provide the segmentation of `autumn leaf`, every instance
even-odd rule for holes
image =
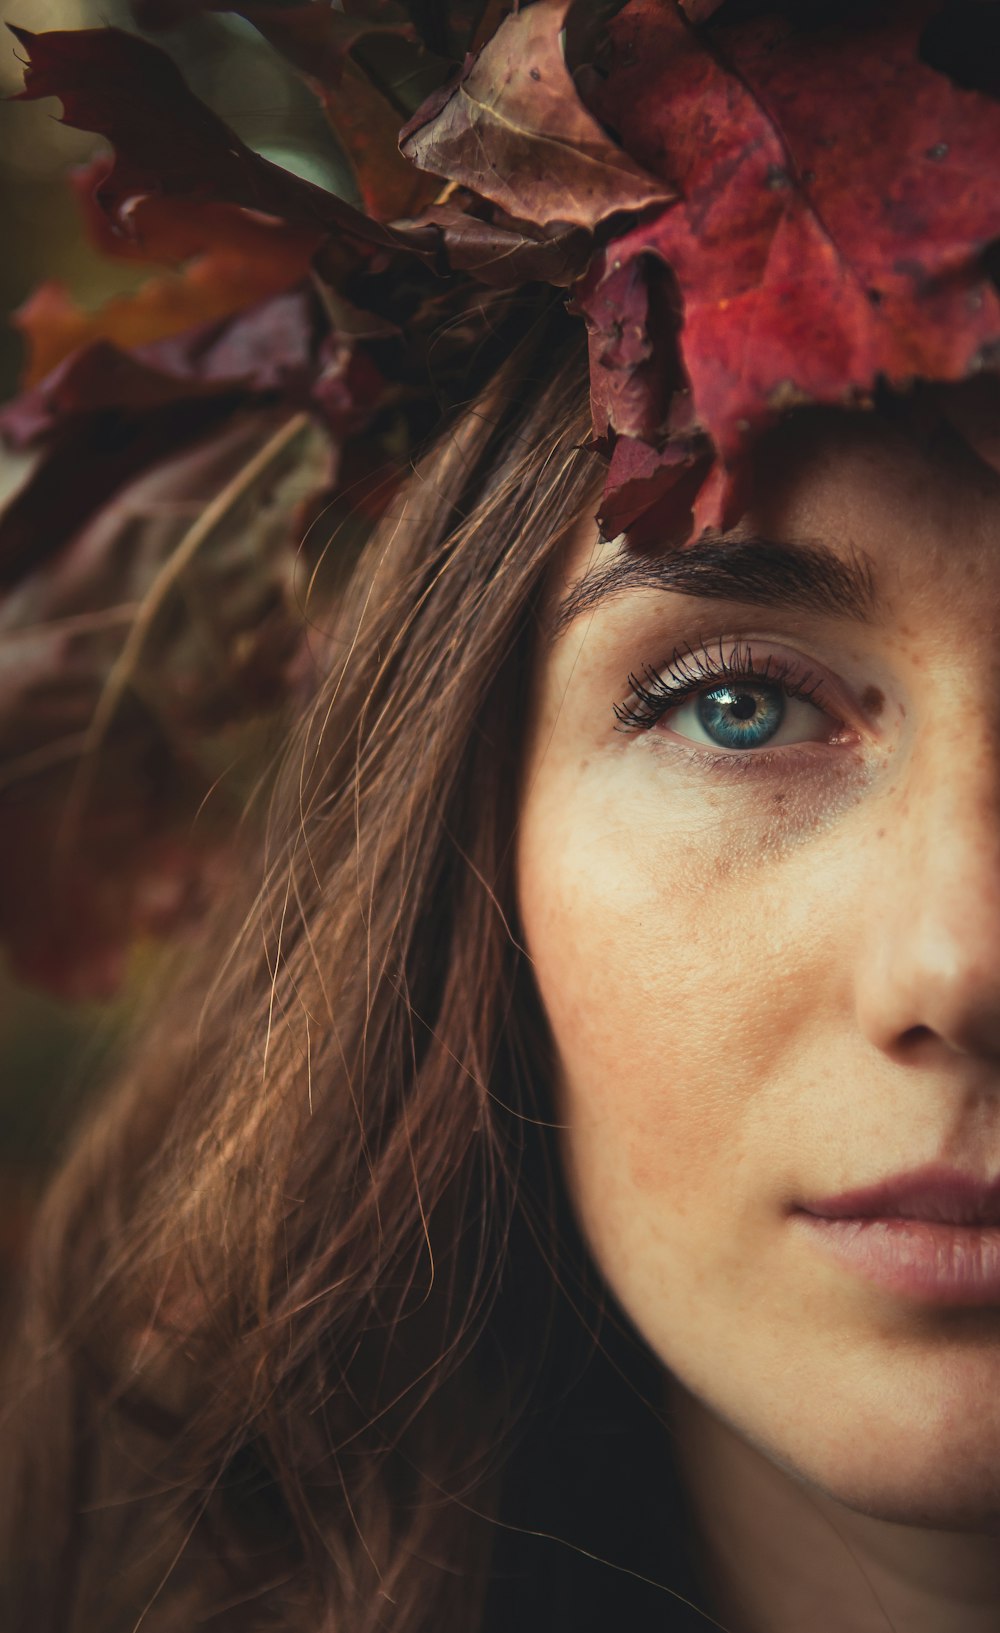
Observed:
[[[438,192],[438,182],[419,171],[398,150],[397,139],[403,116],[355,63],[348,62],[333,89],[317,82],[315,86],[330,126],[350,165],[364,209],[373,219],[386,222],[414,214]]]
[[[393,81],[400,76],[400,57],[408,78],[419,83],[429,57],[404,7],[389,0],[373,0],[355,12],[340,11],[327,4],[262,5],[231,0],[133,0],[131,10],[140,26],[152,30],[174,27],[183,21],[206,12],[232,11],[246,20],[295,68],[319,99],[338,143],[351,168],[365,213],[379,222],[410,214],[437,189],[398,152],[397,137],[400,126],[416,104],[403,108],[393,97]],[[431,73],[432,87],[446,75],[449,64],[441,61]]]
[[[719,8],[724,0],[679,0],[680,5],[691,23],[698,24],[706,22]]]
[[[320,365],[320,303],[311,290],[292,289],[231,318],[127,351],[101,339],[71,354],[33,388],[0,409],[0,434],[15,448],[41,447],[45,452],[28,479],[0,513],[0,590],[13,586],[28,567],[58,552],[70,535],[124,483],[164,455],[213,431],[239,407],[281,397],[292,407],[306,406]],[[364,423],[370,408],[365,402],[357,417]]]
[[[0,523],[0,841],[23,857],[27,893],[0,913],[19,971],[61,988],[112,978],[132,932],[197,911],[219,851],[212,800],[207,827],[191,815],[204,796],[207,739],[289,695],[302,638],[293,591],[295,545],[338,576],[327,528],[357,540],[380,513],[427,435],[487,389],[502,361],[536,332],[556,285],[588,327],[594,446],[608,461],[601,526],[659,546],[740,514],[754,442],[792,407],[815,402],[865,408],[886,387],[905,393],[916,379],[942,383],[957,428],[966,392],[1000,380],[1000,201],[994,176],[1000,124],[995,62],[968,0],[879,0],[851,6],[700,0],[347,0],[343,3],[240,8],[313,84],[354,167],[363,210],[266,163],[196,99],[164,53],[115,29],[18,36],[30,52],[25,96],[59,95],[67,121],[109,138],[115,150],[83,192],[92,232],[105,252],[173,267],[96,314],[81,314],[51,285],[23,313],[43,377],[0,413],[0,433],[38,456]],[[284,435],[307,439],[313,488],[285,512]],[[163,17],[209,9],[199,0],[155,0]],[[401,134],[396,126],[419,94],[427,97]]]
[[[162,933],[193,913],[221,864],[235,812],[198,747],[205,735],[228,731],[281,703],[305,630],[296,601],[299,508],[329,477],[330,441],[304,416],[273,409],[240,415],[196,445],[152,464],[64,544],[56,559],[25,575],[0,605],[0,843],[18,860],[0,906],[0,929],[18,973],[71,996],[102,995],[113,988],[134,934]]]
[[[63,284],[51,279],[37,288],[11,319],[26,341],[27,361],[23,384],[35,385],[72,352],[99,339],[130,349],[245,310],[268,296],[304,280],[321,236],[233,206],[144,195],[128,205],[129,238],[111,231],[105,216],[92,205],[92,196],[111,166],[104,157],[75,174],[74,184],[92,241],[105,253],[179,269],[148,279],[130,294],[113,297],[91,312],[77,305]]]
[[[467,53],[478,49],[495,30],[504,15],[517,7],[517,0],[399,0],[399,5],[412,23],[425,47],[431,52],[460,64]],[[344,12],[358,18],[379,14],[383,0],[344,0]]]
[[[533,228],[530,224],[516,221],[495,210],[486,215],[477,214],[471,206],[444,202],[427,205],[412,222],[399,218],[393,223],[396,231],[404,234],[412,229],[420,242],[425,242],[429,227],[438,231],[441,257],[448,270],[466,272],[480,281],[500,289],[514,289],[536,280],[560,287],[571,287],[589,262],[593,243],[586,230],[560,223],[544,228]]]
[[[1000,152],[1000,107],[981,94],[961,89],[919,59],[921,28],[934,6],[896,3],[870,7],[861,21],[815,27],[796,12],[725,25],[724,11],[708,38],[659,0],[631,0],[611,22],[595,111],[616,128],[627,152],[681,195],[677,203],[642,221],[601,251],[575,297],[591,328],[596,435],[610,447],[616,434],[651,440],[660,454],[663,491],[678,473],[676,451],[667,456],[661,371],[668,367],[690,392],[687,467],[703,455],[690,430],[704,432],[722,465],[695,505],[696,527],[729,525],[739,498],[736,473],[751,441],[788,408],[808,401],[864,406],[879,380],[902,390],[917,376],[946,382],[1000,366],[1000,301],[983,257],[1000,232],[995,156]],[[613,470],[603,514],[606,528],[634,510],[640,493],[624,494]],[[844,87],[863,116],[844,118]],[[657,485],[650,466],[643,479],[646,500]]]
[[[244,18],[287,60],[303,74],[327,86],[337,85],[350,52],[361,42],[388,36],[417,42],[416,31],[403,6],[390,0],[370,1],[361,12],[341,11],[328,4],[308,0],[304,3],[285,5],[240,4],[238,0],[132,0],[130,9],[139,27],[153,32],[173,28],[208,12],[232,12]]]
[[[263,5],[235,0],[133,0],[132,12],[140,26],[152,30],[174,27],[191,17],[212,11],[233,11],[248,21],[298,72],[319,99],[336,140],[351,169],[365,213],[375,221],[388,221],[413,214],[439,190],[437,183],[400,155],[397,143],[399,128],[422,101],[447,78],[453,66],[450,55],[458,38],[468,43],[477,27],[491,32],[501,21],[502,9],[496,5],[454,5],[447,16],[438,16],[433,27],[428,9],[391,0],[364,0],[339,11],[327,4]],[[442,55],[434,55],[433,39]]]
[[[453,88],[446,88],[424,106],[400,133],[401,150],[420,167],[470,189],[501,207],[509,215],[545,228],[560,222],[591,229],[614,213],[640,211],[674,196],[674,190],[648,173],[611,140],[579,100],[562,53],[559,37],[575,0],[540,0],[507,18]]]
[[[201,202],[221,202],[266,214],[302,228],[343,234],[360,245],[390,249],[396,246],[391,232],[323,188],[298,177],[258,155],[190,91],[172,59],[152,44],[115,28],[35,33],[7,24],[28,53],[24,90],[11,100],[56,96],[63,102],[63,123],[104,136],[114,147],[115,161],[97,190],[96,201],[121,231],[128,233],[127,205],[136,197],[152,193]]]

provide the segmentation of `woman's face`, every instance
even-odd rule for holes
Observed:
[[[564,608],[555,637],[541,640],[517,844],[522,928],[558,1050],[557,1111],[570,1190],[588,1243],[620,1303],[684,1388],[769,1459],[853,1508],[884,1518],[956,1529],[1000,1521],[1000,1297],[965,1307],[869,1281],[802,1230],[795,1207],[937,1161],[992,1180],[1000,1162],[1000,478],[947,436],[918,445],[876,418],[825,412],[787,422],[758,462],[753,503],[732,536],[773,542],[639,560],[597,542],[593,521],[578,529],[553,584],[549,616]]]

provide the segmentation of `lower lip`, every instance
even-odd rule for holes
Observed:
[[[799,1227],[808,1230],[819,1246],[863,1278],[892,1292],[940,1306],[979,1306],[1000,1303],[1000,1226],[966,1226],[899,1218],[860,1218],[828,1219],[800,1211],[793,1215]]]

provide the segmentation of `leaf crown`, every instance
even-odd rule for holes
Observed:
[[[29,352],[24,390],[0,413],[0,430],[11,445],[36,452],[32,474],[0,517],[0,624],[77,611],[76,562],[122,498],[144,480],[196,507],[245,504],[264,472],[287,497],[294,469],[312,476],[296,525],[340,493],[375,512],[431,420],[476,391],[475,370],[497,360],[483,337],[514,335],[525,290],[556,288],[588,332],[593,449],[607,463],[599,524],[638,541],[673,520],[680,537],[732,524],[744,506],[749,453],[758,437],[798,403],[871,407],[877,390],[1000,374],[1000,4],[993,0],[366,0],[132,0],[137,21],[148,33],[210,10],[238,12],[302,75],[318,98],[352,178],[348,199],[264,159],[191,92],[171,58],[147,39],[113,28],[14,34],[26,56],[23,98],[59,97],[65,123],[102,136],[111,149],[73,177],[89,232],[105,253],[157,267],[135,292],[83,313],[57,283],[39,288],[17,315]],[[285,689],[297,634],[272,613],[289,576],[289,538],[279,530],[242,562],[245,590],[226,636],[232,660],[220,680],[186,644],[161,729],[172,740],[179,722],[214,729]],[[136,676],[104,634],[85,649],[96,706],[82,747],[106,734]],[[139,595],[166,598],[178,579],[177,551],[206,554],[202,532],[147,533],[134,561]],[[40,684],[66,653],[65,642],[21,667]],[[247,424],[271,438],[247,464]]]

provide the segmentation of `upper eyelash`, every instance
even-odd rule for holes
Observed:
[[[614,730],[647,730],[692,695],[728,680],[764,680],[781,685],[788,696],[812,701],[823,688],[820,677],[793,679],[794,663],[768,654],[761,665],[754,662],[752,644],[735,641],[727,655],[720,639],[717,657],[706,646],[696,649],[686,643],[674,651],[661,671],[644,664],[642,679],[630,672],[627,681],[630,691],[629,699],[612,707],[618,723]]]

